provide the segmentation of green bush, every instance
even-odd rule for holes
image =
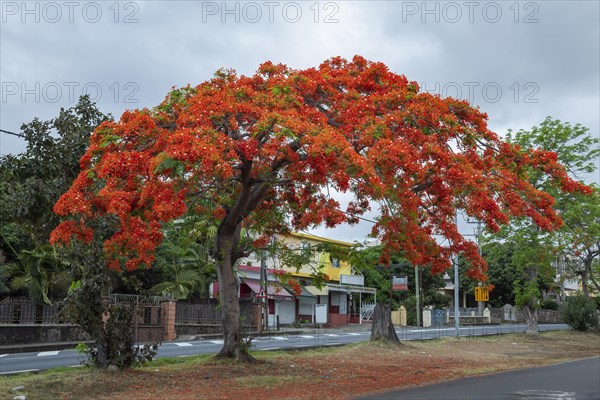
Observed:
[[[595,296],[597,297],[590,298],[590,300],[594,300],[593,301],[597,310],[600,310],[600,296]]]
[[[559,303],[556,301],[552,299],[547,299],[543,301],[542,300],[541,307],[542,309],[551,310],[558,310],[559,308]]]
[[[578,295],[569,298],[562,308],[562,317],[565,323],[572,327],[574,330],[583,331],[594,330],[598,328],[598,316],[594,302],[583,295]]]

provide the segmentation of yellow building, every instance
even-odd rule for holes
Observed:
[[[362,316],[374,308],[376,288],[364,287],[364,276],[355,273],[350,264],[335,257],[325,248],[349,250],[354,244],[305,233],[293,233],[279,236],[276,241],[284,244],[287,254],[299,256],[292,263],[292,258],[280,255],[266,254],[263,260],[256,254],[241,261],[238,267],[238,275],[240,279],[240,299],[253,299],[258,302],[266,300],[269,310],[269,325],[276,321],[282,324],[290,324],[296,322],[305,322],[323,324],[334,326],[363,322]],[[286,290],[277,277],[282,271],[290,275],[300,283],[301,291],[298,296],[291,290]],[[266,273],[267,287],[266,299],[260,286],[261,263]],[[313,280],[316,273],[327,276],[318,288]],[[367,305],[363,304],[363,295],[367,295],[372,299]]]
[[[319,248],[328,247],[341,249],[342,252],[351,248],[353,243],[336,240],[305,233],[293,233],[279,238],[290,249],[298,249],[301,253],[305,248],[310,261],[299,268],[283,265],[279,266],[302,282],[303,286],[302,292],[296,302],[296,320],[318,323],[324,323],[334,326],[363,322],[361,316],[374,307],[376,289],[364,287],[364,276],[355,273],[348,262],[340,259],[327,250],[318,250]],[[324,284],[319,287],[312,284],[311,278],[317,272],[327,275]],[[372,302],[365,306],[362,301],[363,294],[371,296]]]
[[[317,270],[325,274],[329,277],[328,282],[340,282],[340,275],[353,275],[351,265],[346,261],[342,261],[336,258],[327,252],[314,252],[310,257],[311,259],[309,263],[304,265],[299,269],[281,264],[282,268],[290,273],[294,276],[310,278]],[[319,245],[326,244],[344,248],[349,250],[353,245],[352,243],[325,238],[310,234],[304,233],[292,233],[292,234],[280,237],[279,240],[281,240],[291,249],[297,249],[301,252],[304,249],[314,248]]]

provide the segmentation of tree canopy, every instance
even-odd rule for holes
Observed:
[[[47,121],[36,119],[20,127],[28,148],[23,153],[16,155],[5,155],[0,158],[0,175],[2,179],[0,185],[0,220],[3,224],[16,223],[31,236],[32,241],[38,245],[47,242],[51,231],[58,225],[59,219],[52,211],[54,205],[61,195],[67,191],[80,172],[79,161],[86,151],[90,136],[97,125],[112,118],[100,112],[87,96],[82,96],[74,107],[67,109],[61,109],[57,117]]]
[[[559,230],[548,232],[540,229],[530,219],[517,216],[496,235],[488,235],[486,242],[496,242],[495,248],[496,252],[510,252],[508,256],[516,274],[515,285],[515,304],[525,309],[532,334],[537,331],[537,322],[536,313],[532,311],[540,306],[543,290],[552,285],[556,270],[555,265],[558,260],[579,260],[577,269],[582,278],[591,276],[591,267],[593,259],[597,257],[600,244],[598,238],[600,215],[598,188],[594,185],[587,186],[585,191],[564,191],[562,186],[544,174],[544,170],[527,167],[525,176],[532,186],[551,195],[563,222]],[[599,140],[591,137],[588,129],[578,124],[574,126],[548,117],[540,124],[528,130],[510,131],[507,137],[507,141],[519,147],[525,152],[537,151],[541,150],[552,154],[570,175],[582,182],[585,175],[596,171],[595,161],[600,153]]]
[[[504,228],[502,234],[498,238],[512,240],[517,255],[526,260],[533,261],[531,245],[533,241],[539,244],[536,254],[537,263],[549,265],[553,262],[562,261],[567,267],[566,273],[571,276],[578,275],[582,278],[584,291],[587,292],[588,279],[595,283],[592,269],[593,261],[600,256],[600,191],[596,183],[592,183],[585,192],[563,192],[560,186],[537,171],[531,171],[529,178],[532,185],[552,195],[555,201],[555,207],[559,212],[564,223],[560,228],[550,234],[539,231],[526,219],[515,220],[508,226]],[[572,125],[548,117],[539,126],[535,126],[529,130],[521,130],[515,133],[510,132],[507,141],[517,144],[526,150],[538,148],[555,153],[558,160],[574,178],[583,183],[586,177],[597,172],[597,161],[600,154],[600,139],[592,137],[588,129],[578,124]]]
[[[232,70],[219,70],[214,78],[197,86],[173,89],[156,108],[124,112],[119,122],[104,122],[93,133],[90,146],[81,160],[82,172],[54,207],[55,212],[67,218],[52,233],[51,242],[67,244],[74,238],[90,242],[94,234],[88,223],[94,219],[108,214],[116,216],[115,232],[103,245],[109,268],[130,270],[153,264],[153,252],[162,240],[161,225],[186,213],[207,215],[218,225],[213,254],[221,287],[225,343],[222,355],[240,357],[239,308],[233,267],[236,261],[267,242],[272,234],[304,229],[322,224],[332,227],[344,222],[355,223],[364,212],[375,206],[379,212],[371,234],[383,240],[382,262],[399,251],[414,265],[429,266],[436,273],[450,267],[450,253],[460,253],[470,261],[470,275],[484,280],[485,264],[474,243],[461,237],[453,220],[458,209],[483,222],[494,232],[512,216],[527,216],[543,229],[554,229],[562,224],[550,195],[532,185],[527,177],[531,170],[539,171],[566,191],[588,192],[588,188],[569,178],[553,152],[541,150],[524,151],[517,145],[507,144],[487,128],[486,115],[463,101],[420,92],[418,85],[381,64],[356,56],[350,61],[337,57],[323,62],[319,67],[300,70],[265,62],[253,76],[239,76]],[[346,208],[327,194],[329,187],[354,196]],[[261,236],[252,242],[240,240],[241,230],[258,232]],[[448,239],[443,246],[435,239],[440,236]]]
[[[44,121],[37,118],[21,126],[21,133],[27,146],[24,152],[16,155],[9,154],[0,157],[0,277],[0,295],[20,295],[28,292],[30,297],[48,302],[50,297],[63,298],[73,278],[69,267],[48,244],[49,235],[59,222],[58,216],[52,212],[53,206],[62,194],[70,188],[73,181],[80,172],[79,161],[86,151],[92,131],[102,122],[112,118],[100,112],[88,96],[82,96],[74,107],[66,109],[62,108],[56,118]]]
[[[232,70],[220,70],[213,79],[198,86],[173,90],[159,107],[126,112],[119,122],[105,122],[96,130],[81,165],[83,171],[55,207],[57,214],[73,216],[54,231],[53,242],[68,241],[73,234],[88,241],[91,235],[85,221],[97,214],[112,213],[119,217],[120,229],[104,246],[113,268],[119,268],[124,255],[128,269],[153,262],[152,252],[161,240],[160,224],[187,212],[212,214],[217,220],[236,225],[242,221],[267,235],[281,230],[302,229],[323,223],[331,227],[346,221],[352,222],[375,202],[381,202],[381,214],[372,232],[382,238],[388,252],[401,249],[411,262],[441,270],[449,265],[449,253],[458,251],[475,261],[473,273],[480,274],[482,265],[474,245],[461,237],[452,221],[458,207],[487,224],[494,232],[511,214],[530,217],[545,230],[560,226],[560,219],[552,208],[552,198],[524,179],[531,169],[539,170],[565,190],[586,190],[568,177],[553,152],[541,150],[526,153],[517,146],[504,143],[486,127],[486,115],[470,107],[466,102],[419,92],[417,84],[389,71],[386,66],[356,57],[350,62],[336,57],[315,68],[299,71],[266,62],[253,77],[237,76]],[[329,186],[355,196],[346,210],[322,191]],[[433,238],[437,233],[449,239],[450,246],[443,248]]]

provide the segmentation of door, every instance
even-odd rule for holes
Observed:
[[[315,323],[322,324],[324,324],[328,322],[328,309],[327,304],[316,304],[315,307]]]

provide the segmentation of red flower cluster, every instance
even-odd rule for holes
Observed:
[[[471,275],[484,279],[485,265],[472,242],[465,240],[457,231],[453,218],[459,209],[496,230],[513,216],[530,216],[542,229],[556,229],[561,223],[549,196],[533,187],[527,180],[528,171],[537,170],[560,183],[564,190],[586,192],[590,189],[570,179],[554,153],[539,151],[526,153],[517,146],[502,142],[486,125],[487,116],[464,101],[419,92],[418,84],[388,70],[385,65],[356,57],[350,61],[335,57],[314,68],[296,70],[266,62],[252,77],[238,76],[232,71],[219,71],[215,78],[192,88],[175,89],[157,109],[126,112],[118,123],[104,123],[94,132],[88,151],[81,161],[82,173],[54,207],[56,212],[74,219],[60,225],[53,234],[53,243],[67,243],[70,237],[89,241],[86,222],[109,213],[118,217],[121,228],[104,246],[113,267],[132,269],[152,262],[152,254],[161,239],[160,224],[183,215],[189,208],[219,221],[234,220],[267,235],[274,232],[303,229],[321,224],[332,227],[344,222],[356,222],[374,200],[384,206],[372,232],[381,239],[386,250],[384,257],[401,250],[414,265],[430,266],[438,273],[450,266],[449,255],[459,251],[471,261]],[[353,196],[346,209],[328,195],[331,188]],[[436,237],[444,237],[449,245],[440,245]]]

